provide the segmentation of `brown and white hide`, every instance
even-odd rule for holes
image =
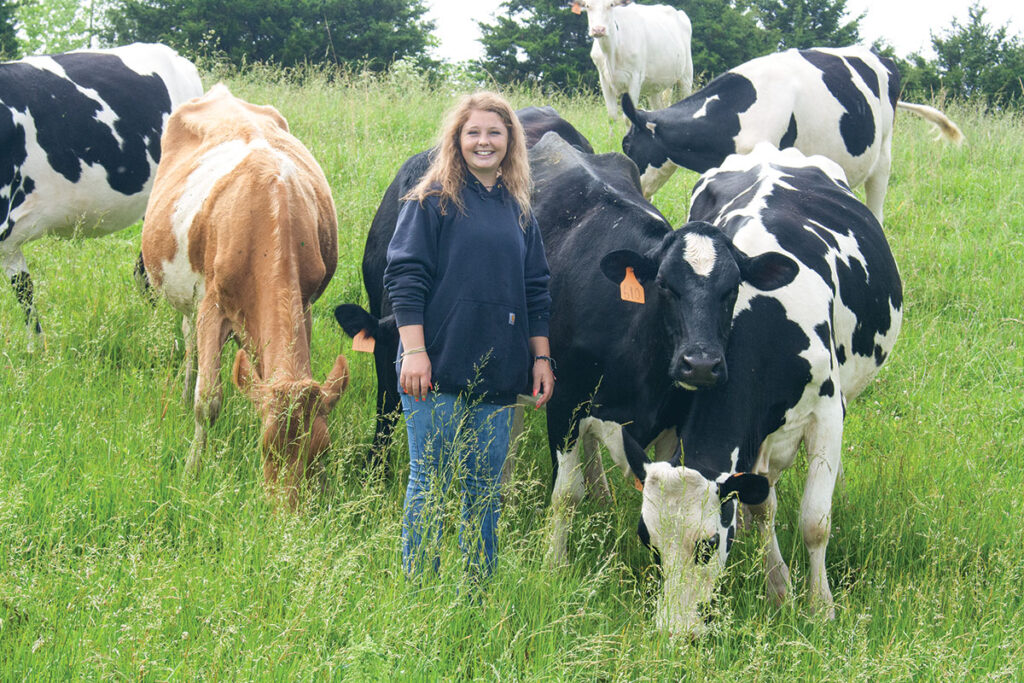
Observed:
[[[193,364],[199,362],[194,398],[195,434],[186,469],[197,472],[209,429],[221,408],[220,357],[223,344],[233,335],[241,347],[234,363],[233,380],[253,401],[262,417],[265,484],[270,492],[280,487],[294,507],[302,479],[329,447],[326,418],[348,383],[347,362],[340,354],[322,386],[312,379],[310,358],[311,304],[326,290],[337,262],[337,219],[330,190],[322,170],[307,149],[289,133],[287,122],[273,107],[252,105],[233,96],[222,84],[185,104],[170,117],[162,141],[162,157],[146,212],[142,238],[143,260],[152,283],[182,315],[186,344],[186,393],[190,387]]]

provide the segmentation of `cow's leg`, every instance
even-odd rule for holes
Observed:
[[[215,423],[220,411],[222,399],[222,387],[220,377],[220,356],[221,350],[231,330],[230,322],[223,316],[217,303],[213,302],[211,297],[205,297],[201,303],[197,312],[195,328],[196,352],[198,367],[194,406],[195,426],[195,433],[186,464],[186,471],[191,475],[197,474],[201,464],[201,456],[205,448],[209,428]]]
[[[671,86],[668,90],[656,92],[650,95],[650,105],[652,110],[658,110],[666,108],[671,102],[671,97],[672,89]]]
[[[606,105],[606,109],[611,123],[613,123],[625,114],[621,114],[618,95],[612,86],[604,77],[599,78],[603,97]],[[634,97],[634,104],[639,104]]]
[[[184,347],[183,372],[184,376],[183,397],[183,402],[188,402],[190,398],[194,396],[194,385],[196,358],[196,330],[194,325],[188,314],[183,316],[181,325]]]
[[[785,427],[769,437],[762,445],[753,472],[767,476],[771,485],[768,496],[763,503],[747,507],[755,527],[759,530],[764,541],[763,556],[763,564],[766,580],[766,593],[775,605],[780,605],[790,593],[791,585],[790,572],[781,554],[775,530],[775,520],[777,509],[776,483],[782,471],[790,467],[795,459],[804,434],[800,429]]]
[[[551,501],[553,524],[551,539],[545,562],[548,566],[564,564],[567,553],[566,549],[568,533],[576,507],[583,498],[585,493],[583,469],[579,460],[580,443],[578,439],[571,447],[564,451],[556,450],[557,468]]]
[[[867,206],[877,219],[879,224],[883,224],[884,202],[891,170],[891,140],[888,145],[883,143],[879,158],[874,169],[865,181],[865,202]]]
[[[604,470],[598,443],[604,443],[611,451],[614,447],[616,435],[621,448],[621,429],[617,423],[609,423],[590,417],[581,420],[578,443],[582,445],[583,459],[583,471],[585,491],[590,493],[595,499],[604,504],[611,504],[613,500]],[[605,425],[612,425],[615,429],[609,430]]]
[[[810,599],[813,608],[824,611],[829,618],[834,618],[833,600],[829,585],[825,563],[826,550],[830,534],[832,497],[837,477],[840,471],[843,424],[841,403],[837,400],[833,409],[827,414],[819,417],[808,431],[806,440],[808,463],[808,473],[801,504],[800,527],[809,556]]]
[[[749,510],[752,514],[754,523],[760,530],[765,541],[763,564],[766,579],[767,596],[777,605],[781,605],[789,593],[791,584],[789,570],[781,554],[774,526],[777,504],[776,488],[773,484],[765,501],[759,505],[749,506]]]
[[[17,300],[24,310],[26,329],[32,341],[42,340],[42,332],[34,302],[34,286],[27,267],[27,263],[19,247],[14,247],[14,251],[3,255],[3,263],[5,272],[9,279]]]

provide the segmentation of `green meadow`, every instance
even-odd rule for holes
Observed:
[[[182,399],[180,318],[163,300],[153,307],[137,290],[132,276],[142,224],[101,239],[41,240],[26,247],[47,344],[30,352],[14,292],[0,287],[0,680],[232,680],[264,679],[433,680],[1021,680],[1024,676],[1024,170],[1024,117],[1018,112],[985,112],[969,104],[935,102],[962,127],[968,142],[960,148],[936,140],[926,121],[898,115],[885,227],[905,283],[905,318],[900,340],[877,380],[849,407],[844,440],[845,483],[836,491],[827,564],[836,602],[835,621],[809,613],[805,586],[807,559],[796,520],[806,467],[802,463],[785,474],[779,488],[778,536],[794,580],[794,596],[779,609],[765,599],[759,536],[746,534],[733,549],[712,631],[701,641],[675,640],[653,628],[659,572],[635,533],[641,495],[613,469],[608,472],[617,506],[582,503],[570,535],[570,564],[552,570],[542,564],[550,528],[550,468],[543,411],[528,411],[527,431],[505,499],[499,567],[482,600],[463,590],[454,496],[440,577],[417,586],[404,580],[400,563],[400,515],[408,468],[403,429],[391,454],[393,479],[374,478],[363,465],[373,432],[375,384],[371,355],[353,352],[331,315],[336,303],[366,301],[359,267],[366,233],[383,192],[406,157],[430,146],[443,113],[470,86],[456,81],[438,88],[410,71],[383,78],[354,75],[338,78],[255,69],[244,74],[206,74],[207,87],[222,77],[238,97],[277,106],[326,171],[338,209],[339,267],[326,293],[313,307],[313,374],[322,381],[338,352],[348,356],[353,380],[330,417],[329,489],[293,513],[278,511],[263,493],[259,422],[252,404],[229,383],[230,343],[224,355],[225,403],[197,480],[184,477],[184,460],[193,431],[192,407]],[[510,90],[513,105],[552,104],[602,152],[619,151],[625,123],[610,125],[599,97],[544,97],[533,90]],[[674,225],[683,224],[696,174],[680,170],[653,200]]]

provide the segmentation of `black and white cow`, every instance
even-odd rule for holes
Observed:
[[[725,347],[729,319],[741,280],[757,292],[785,286],[797,272],[797,264],[784,255],[769,253],[750,258],[735,250],[722,232],[708,223],[690,222],[675,230],[641,194],[636,166],[620,154],[585,155],[550,134],[529,152],[535,188],[533,208],[542,232],[551,272],[551,348],[558,367],[555,391],[547,406],[548,438],[554,473],[552,500],[554,531],[546,561],[557,564],[565,558],[568,529],[574,509],[589,488],[598,498],[611,498],[595,446],[601,440],[624,472],[629,471],[622,440],[654,445],[657,458],[670,458],[679,447],[674,428],[693,396],[690,390],[726,382]],[[644,304],[624,300],[620,284],[629,273],[643,293]],[[710,255],[727,254],[710,278]]]
[[[401,409],[395,365],[398,345],[398,337],[390,302],[383,287],[387,248],[394,233],[402,198],[414,187],[429,167],[432,149],[419,153],[406,160],[387,189],[373,218],[365,246],[362,264],[363,283],[368,295],[369,313],[356,304],[341,304],[335,310],[336,320],[346,333],[353,337],[361,331],[374,341],[374,356],[377,379],[377,414],[373,448],[371,454],[374,466],[381,464]],[[589,141],[551,106],[519,108],[516,112],[524,129],[528,148],[546,133],[553,132],[583,153],[593,151]],[[516,420],[521,423],[522,415],[518,412]]]
[[[830,530],[832,493],[841,465],[843,422],[848,403],[870,382],[893,348],[902,321],[902,288],[898,270],[879,223],[850,191],[840,167],[822,156],[806,157],[795,149],[780,151],[764,142],[747,155],[733,155],[701,178],[693,193],[690,219],[715,224],[732,242],[703,250],[695,271],[714,281],[735,270],[734,257],[759,258],[771,253],[785,254],[800,266],[792,282],[767,294],[745,283],[739,285],[731,315],[719,318],[727,309],[712,301],[693,301],[690,315],[718,317],[730,331],[724,360],[729,379],[693,394],[679,424],[684,461],[650,463],[641,448],[626,435],[626,458],[644,485],[640,533],[660,554],[664,584],[657,611],[658,625],[676,633],[700,633],[704,627],[700,609],[710,601],[726,562],[737,521],[737,501],[748,504],[767,541],[764,562],[769,597],[780,603],[790,590],[789,574],[775,535],[776,481],[794,462],[801,442],[807,447],[808,471],[801,504],[800,528],[810,559],[809,588],[811,604],[833,616],[833,603],[824,561]],[[649,289],[658,285],[649,277]]]
[[[881,223],[883,218],[883,205],[890,173],[894,108],[909,110],[938,126],[943,136],[959,144],[964,138],[958,127],[937,109],[898,101],[901,81],[895,63],[863,47],[790,50],[754,59],[724,73],[702,89],[668,108],[647,112],[638,110],[626,95],[621,104],[632,125],[622,142],[623,150],[639,167],[645,196],[652,197],[679,165],[701,173],[721,163],[729,154],[749,152],[756,144],[766,141],[780,148],[795,147],[808,155],[821,154],[841,165],[852,188],[864,184],[867,204]]]
[[[142,218],[160,156],[160,139],[167,119],[174,106],[203,93],[196,66],[166,46],[158,44],[136,44],[107,50],[86,50],[48,56],[37,56],[0,64],[0,261],[25,311],[30,332],[41,333],[34,305],[32,283],[21,246],[42,236],[98,236],[122,229]]]

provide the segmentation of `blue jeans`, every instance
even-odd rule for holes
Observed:
[[[407,427],[410,455],[410,473],[403,513],[403,567],[408,576],[417,576],[427,567],[436,573],[440,565],[439,545],[442,534],[444,499],[453,477],[457,477],[462,486],[462,517],[459,535],[459,544],[465,558],[467,571],[476,578],[487,578],[493,570],[497,546],[496,531],[500,510],[500,476],[509,445],[512,411],[510,406],[475,402],[461,395],[430,392],[424,400],[416,401],[404,393],[401,397]]]

